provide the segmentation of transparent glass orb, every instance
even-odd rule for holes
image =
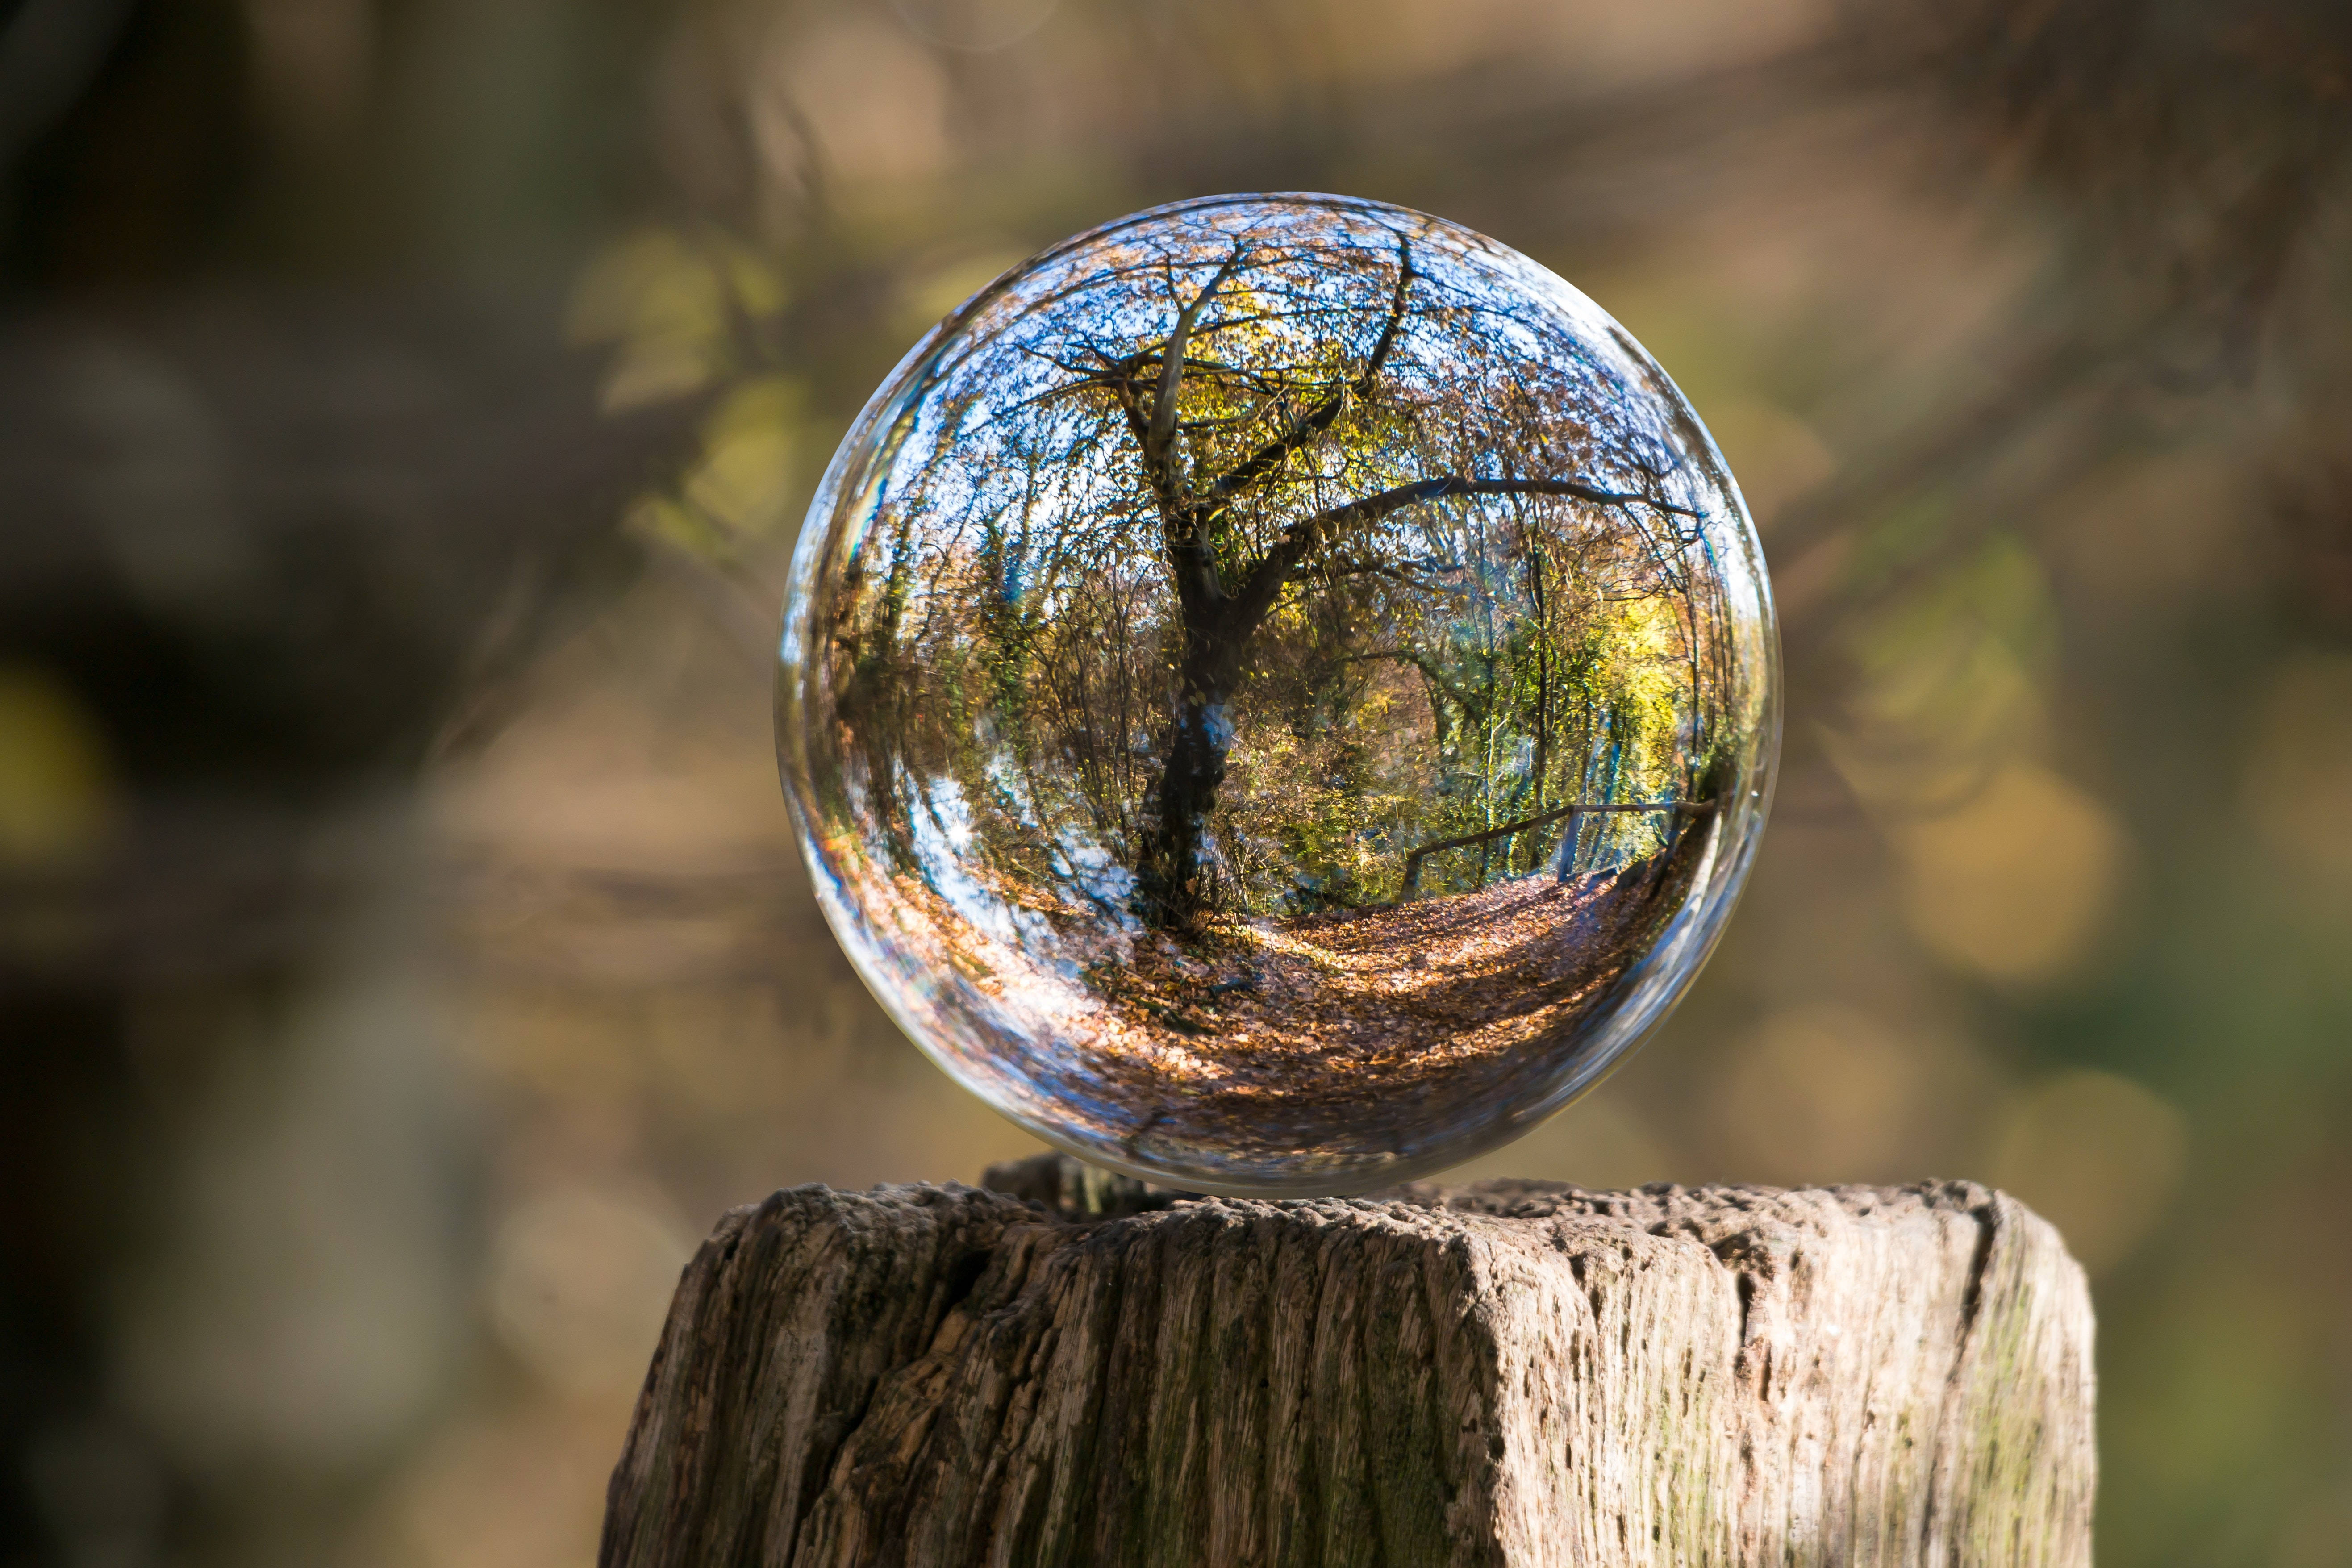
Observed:
[[[1130,216],[1055,247],[986,288],[916,346],[864,409],[824,477],[795,553],[776,691],[781,769],[827,919],[870,987],[906,1031],[961,1083],[1046,1142],[1098,1164],[1192,1190],[1255,1195],[1357,1192],[1441,1169],[1516,1138],[1585,1090],[1679,999],[1722,930],[1759,842],[1778,747],[1777,638],[1761,549],[1731,476],[1690,405],[1624,329],[1542,266],[1454,223],[1371,202],[1293,194],[1201,199]]]

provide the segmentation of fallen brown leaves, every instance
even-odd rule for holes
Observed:
[[[1066,1137],[1131,1161],[1230,1166],[1361,1166],[1374,1151],[1409,1151],[1556,1079],[1612,994],[1683,900],[1699,835],[1690,835],[1671,867],[1654,858],[1558,883],[1547,875],[1506,881],[1475,892],[1287,921],[1226,920],[1189,939],[1119,928],[1092,910],[1028,909],[1029,930],[986,931],[916,879],[897,877],[876,927],[888,929],[899,964],[945,990],[965,990],[964,1017],[944,995],[929,1012],[949,1037],[931,1040],[971,1076],[996,1079],[1018,1112],[1053,1123]]]

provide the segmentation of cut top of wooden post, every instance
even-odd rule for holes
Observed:
[[[1660,1187],[1609,1194],[1533,1182],[1407,1188],[1381,1199],[1266,1202],[1179,1198],[1048,1157],[990,1175],[1025,1195],[954,1187],[795,1188],[726,1216],[685,1273],[611,1487],[603,1568],[886,1564],[2088,1564],[2094,1480],[2092,1312],[2083,1276],[2051,1227],[2009,1197],[1969,1184],[1795,1191]]]

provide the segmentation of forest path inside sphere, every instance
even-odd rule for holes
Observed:
[[[1140,1139],[1185,1141],[1188,1131],[1230,1140],[1238,1100],[1255,1101],[1249,1121],[1269,1131],[1283,1127],[1309,1149],[1338,1130],[1389,1120],[1426,1131],[1434,1091],[1447,1102],[1479,1103],[1496,1082],[1539,1067],[1552,1044],[1565,1041],[1654,935],[1655,918],[1675,907],[1655,858],[1559,882],[1548,872],[1500,882],[1477,891],[1283,921],[1232,922],[1186,952],[1169,942],[1137,943],[1133,963],[1097,987],[1109,1005],[1083,1069],[1137,1091]]]
[[[1501,1093],[1552,1076],[1582,1037],[1585,1025],[1685,899],[1710,834],[1684,834],[1673,853],[1559,880],[1548,870],[1464,893],[1286,920],[1227,919],[1190,938],[1143,932],[1084,966],[1081,996],[1017,944],[992,940],[913,878],[898,879],[899,939],[947,961],[982,994],[1001,998],[1052,988],[1067,997],[1049,1037],[1028,1040],[1021,1067],[1031,1087],[1084,1110],[1076,1122],[1097,1154],[1150,1163],[1181,1150],[1217,1147],[1241,1164],[1299,1161],[1372,1135],[1392,1150],[1408,1151]],[[919,933],[904,921],[916,907],[927,910]]]

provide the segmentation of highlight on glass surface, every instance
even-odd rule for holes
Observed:
[[[1762,827],[1778,744],[1777,637],[1760,547],[1730,475],[1687,401],[1622,326],[1543,267],[1457,224],[1370,201],[1291,194],[1202,199],[1139,214],[1066,241],[1003,276],[923,339],[867,405],[825,474],[796,551],[776,685],[781,768],[828,921],[899,1025],[956,1079],[1051,1144],[1109,1167],[1192,1190],[1266,1194],[1357,1192],[1449,1166],[1517,1137],[1587,1089],[1685,991],[1727,918]]]

